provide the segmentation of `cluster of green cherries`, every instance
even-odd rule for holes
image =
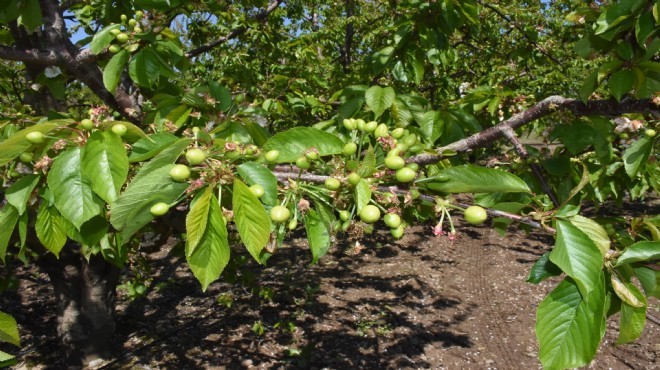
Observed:
[[[142,33],[143,31],[138,22],[143,18],[143,11],[136,11],[135,18],[130,19],[124,14],[121,15],[121,24],[124,28],[123,31],[119,29],[114,29],[110,30],[111,35],[114,36],[114,41],[117,42],[112,44],[108,47],[108,51],[115,54],[122,50],[122,46],[128,42],[130,38],[130,34],[135,33]]]

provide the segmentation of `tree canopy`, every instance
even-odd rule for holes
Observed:
[[[120,269],[133,257],[145,231],[183,237],[187,262],[204,290],[217,279],[231,258],[228,234],[237,233],[248,255],[264,264],[299,221],[307,233],[313,264],[330,249],[331,234],[363,235],[382,217],[395,239],[412,223],[428,221],[451,224],[452,213],[467,208],[453,194],[472,194],[467,220],[478,224],[487,216],[501,233],[514,223],[523,228],[539,228],[555,236],[555,247],[537,261],[528,279],[535,283],[562,273],[566,276],[538,307],[539,358],[546,369],[584,366],[596,355],[608,316],[621,311],[621,344],[640,337],[645,320],[647,297],[658,297],[658,216],[637,217],[627,223],[585,217],[582,205],[639,200],[657,196],[660,178],[654,149],[660,92],[660,2],[652,0],[589,1],[567,0],[310,1],[52,0],[5,0],[0,7],[0,170],[3,183],[0,216],[0,258],[5,266],[34,261],[51,274],[69,265],[96,274],[113,293]],[[73,337],[73,327],[61,327],[59,333],[70,355],[85,361],[103,355],[104,344]],[[19,345],[13,320],[0,312],[0,340]],[[100,305],[107,309],[94,320],[112,322],[114,293]],[[530,137],[542,146],[527,145],[520,137]],[[13,358],[0,351],[0,364]]]

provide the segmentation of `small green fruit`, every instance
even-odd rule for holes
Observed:
[[[129,40],[129,36],[125,33],[122,32],[118,34],[117,33],[116,38],[117,42],[122,43],[122,44],[127,42]]]
[[[346,210],[343,210],[339,212],[339,216],[341,221],[345,221],[349,220],[350,216],[350,212]]]
[[[281,153],[277,150],[269,150],[265,155],[265,160],[270,163],[272,163],[276,162],[280,154]]]
[[[84,129],[85,130],[91,130],[94,128],[94,124],[92,120],[90,119],[84,119],[80,121],[80,127]]]
[[[374,132],[377,128],[378,127],[378,123],[375,121],[370,121],[364,125],[364,131],[368,133]]]
[[[356,126],[358,131],[364,131],[365,129],[366,122],[362,119],[357,119],[356,121],[355,119]]]
[[[644,133],[646,137],[651,138],[655,137],[656,133],[657,132],[653,129],[646,129]]]
[[[133,28],[137,25],[137,21],[135,19],[132,19],[128,20],[128,26],[129,28]]]
[[[24,163],[28,163],[32,161],[33,157],[34,156],[32,152],[24,152],[20,154],[19,159],[20,161]]]
[[[467,222],[474,225],[479,225],[485,222],[487,218],[487,212],[482,207],[478,206],[469,206],[464,212],[464,217]]]
[[[298,223],[296,219],[291,219],[293,220],[290,220],[287,226],[287,227],[289,230],[293,230],[297,227]]]
[[[173,166],[169,173],[170,177],[175,181],[181,182],[186,180],[190,177],[191,173],[189,168],[185,165],[181,164],[176,164],[178,165]]]
[[[346,119],[345,118],[342,122],[343,126],[348,130],[351,131],[356,129],[356,123],[354,119],[350,118]]]
[[[126,134],[128,129],[127,128],[124,124],[116,124],[112,126],[111,131],[120,137]]]
[[[405,165],[405,160],[399,156],[387,156],[384,161],[385,165],[388,169],[397,170],[404,167]]]
[[[411,163],[406,164],[406,168],[407,167],[411,169],[416,172],[419,168],[419,165],[416,163],[413,162]]]
[[[152,215],[157,217],[161,216],[165,214],[169,211],[169,205],[163,202],[161,202],[154,204],[150,209],[150,211]]]
[[[390,231],[391,235],[396,239],[400,239],[403,236],[405,229],[403,225],[399,225],[399,226],[395,228],[391,228]]]
[[[404,134],[404,129],[402,128],[397,128],[393,130],[391,135],[396,139],[400,139]]]
[[[385,224],[391,228],[396,228],[400,226],[402,221],[399,215],[394,213],[387,213],[383,218]]]
[[[121,30],[117,29],[112,29],[111,31],[110,29],[110,34],[114,36],[117,36],[120,32],[121,34]]]
[[[139,10],[137,11],[136,11],[135,15],[135,19],[138,21],[142,19],[144,14],[143,13],[143,12]]]
[[[326,178],[325,184],[326,188],[333,191],[337,190],[340,188],[341,184],[339,180],[335,178],[328,178],[327,180]]]
[[[271,219],[275,222],[280,223],[287,221],[290,217],[291,213],[286,207],[282,206],[276,206],[271,209],[270,214]]]
[[[44,134],[38,131],[34,131],[32,132],[31,132],[26,135],[26,139],[31,143],[36,144],[42,143],[43,142],[45,138]]]
[[[122,23],[126,22],[128,18],[126,14],[121,14],[120,18]]]
[[[403,167],[396,171],[395,176],[396,180],[402,183],[407,183],[411,182],[415,179],[416,175],[415,171],[407,167]]]
[[[350,174],[349,173],[348,180],[349,184],[355,186],[359,183],[362,178],[360,175],[354,172]]]
[[[347,156],[350,156],[356,153],[357,149],[357,144],[352,142],[351,143],[347,143],[344,147],[342,151],[343,154]]]
[[[207,156],[205,152],[201,149],[197,148],[187,150],[185,155],[187,162],[191,165],[196,165],[200,164],[204,162]]]
[[[415,134],[411,134],[404,137],[403,142],[403,143],[409,147],[410,147],[416,144],[417,142],[417,137]]]
[[[300,168],[305,170],[310,168],[311,164],[308,159],[304,156],[300,156],[296,161],[296,166]]]
[[[389,135],[389,130],[386,124],[383,123],[379,125],[378,126],[374,132],[374,136],[377,138],[386,137]]]
[[[317,160],[319,157],[318,152],[316,151],[309,151],[305,153],[305,156],[308,160],[313,161]]]
[[[254,196],[258,198],[260,198],[265,194],[265,190],[262,186],[258,184],[255,184],[251,186],[250,185],[249,189]]]
[[[363,207],[362,208],[359,213],[360,218],[363,222],[371,224],[377,222],[380,218],[380,212],[379,208],[373,205],[367,205]]]

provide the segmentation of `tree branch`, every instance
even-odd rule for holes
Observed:
[[[27,50],[14,48],[2,45],[0,45],[0,59],[30,63],[34,65],[47,66],[52,66],[56,65],[58,61],[57,56],[52,50],[47,50],[31,49]]]
[[[208,51],[246,32],[250,27],[240,27],[230,31],[228,34],[216,40],[189,51],[184,55],[188,58],[192,58]],[[276,0],[270,3],[266,9],[254,16],[254,19],[259,21],[264,20],[285,0]]]
[[[441,153],[448,150],[460,153],[465,153],[487,145],[505,136],[505,132],[510,129],[514,130],[545,116],[562,111],[569,111],[578,116],[595,115],[616,116],[628,113],[647,113],[656,116],[660,116],[659,107],[650,99],[635,100],[631,99],[618,102],[612,99],[608,100],[596,100],[585,103],[577,99],[571,99],[558,96],[552,96],[545,99],[528,109],[490,128],[466,138],[437,149],[437,154],[423,154],[408,158],[407,163],[415,162],[422,165],[436,163],[445,157]]]

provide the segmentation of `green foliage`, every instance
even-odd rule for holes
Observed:
[[[491,211],[492,226],[502,233],[516,221],[554,233],[556,244],[533,265],[528,281],[536,284],[552,276],[567,275],[538,307],[536,328],[542,365],[548,369],[584,366],[594,357],[604,333],[606,313],[621,308],[619,344],[642,336],[648,297],[658,297],[658,272],[648,266],[659,259],[660,222],[657,217],[585,217],[581,205],[587,201],[599,208],[606,202],[642,201],[657,196],[660,180],[655,149],[657,122],[660,76],[659,4],[641,0],[604,2],[590,6],[574,1],[419,1],[283,2],[269,12],[258,13],[265,1],[194,2],[147,0],[128,2],[62,2],[69,29],[31,33],[51,18],[39,1],[9,0],[0,6],[0,60],[0,92],[0,174],[5,202],[0,206],[0,260],[9,267],[16,258],[28,263],[34,237],[55,257],[72,242],[82,244],[85,258],[97,253],[118,266],[126,264],[146,231],[180,230],[185,216],[185,258],[204,291],[219,277],[230,261],[230,240],[239,240],[246,247],[235,252],[264,264],[301,220],[307,234],[313,264],[330,251],[335,234],[364,235],[374,228],[356,217],[379,223],[378,214],[391,214],[398,224],[386,221],[396,239],[403,235],[406,225],[439,218],[434,234],[441,235],[444,221],[450,223],[450,238],[455,234],[453,211],[464,211],[451,194],[474,194],[475,202]],[[553,103],[545,112],[536,103],[557,94],[591,103],[587,105]],[[0,317],[0,339],[17,345],[11,320]],[[199,163],[184,162],[180,155],[191,149],[203,150],[207,158]],[[190,178],[173,181],[170,168],[191,164]],[[136,298],[145,291],[141,280],[129,286]],[[161,202],[165,205],[156,222],[150,208]],[[524,145],[511,136],[526,136],[540,146]],[[282,224],[268,220],[272,208],[281,213]],[[77,30],[88,36],[70,43],[69,32]],[[257,198],[248,186],[261,185],[264,195]],[[13,358],[0,351],[0,366]],[[255,323],[255,333],[263,333],[263,324]],[[32,41],[20,37],[29,30]]]

